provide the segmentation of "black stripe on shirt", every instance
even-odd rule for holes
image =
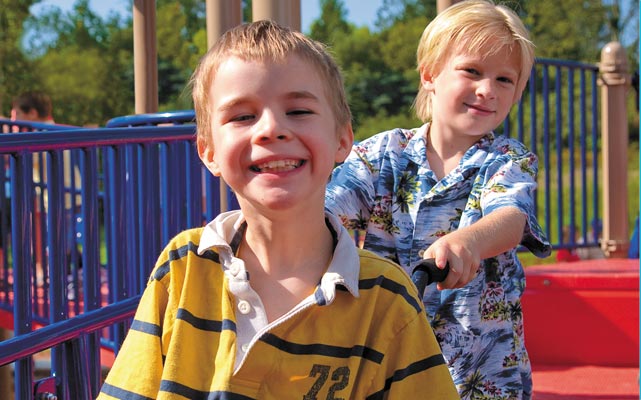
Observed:
[[[152,278],[153,279],[159,281],[169,272],[171,262],[178,260],[186,256],[190,252],[196,256],[201,258],[208,259],[216,263],[220,263],[219,254],[211,250],[207,250],[201,255],[198,254],[198,245],[190,241],[190,242],[185,245],[173,250],[170,250],[168,254],[168,259],[161,265],[157,268]]]
[[[417,313],[421,311],[421,308],[416,298],[407,292],[407,287],[397,282],[387,278],[381,275],[375,278],[365,279],[359,280],[359,289],[363,290],[367,289],[371,289],[376,286],[380,286],[381,288],[402,296],[406,301],[409,304],[417,311]]]
[[[227,319],[222,321],[212,320],[205,319],[197,317],[184,308],[179,308],[177,311],[176,318],[184,321],[188,323],[198,329],[208,331],[220,332],[224,330],[228,330],[236,332],[236,326],[235,322]]]
[[[410,376],[430,369],[430,368],[445,364],[444,357],[440,353],[413,363],[406,368],[395,371],[392,377],[386,379],[385,385],[383,389],[367,397],[367,400],[376,400],[384,398],[385,393],[389,391],[391,387],[395,382],[399,382]]]
[[[112,397],[123,400],[154,400],[154,399],[131,392],[106,383],[105,382],[101,388],[101,392]]]
[[[161,336],[162,328],[158,325],[134,319],[130,328],[131,329],[152,335],[159,337]]]
[[[359,345],[348,347],[342,347],[317,343],[315,344],[303,344],[288,342],[270,333],[266,333],[259,339],[262,341],[275,347],[280,350],[291,354],[302,355],[319,355],[338,358],[348,358],[353,356],[360,357],[378,364],[382,362],[384,355],[374,349]]]
[[[197,390],[176,382],[164,380],[162,380],[160,386],[160,391],[162,391],[177,394],[191,400],[254,400],[253,398],[242,395],[224,391],[206,392]]]

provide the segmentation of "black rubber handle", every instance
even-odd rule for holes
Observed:
[[[445,268],[443,269],[438,268],[435,262],[435,259],[431,258],[432,259],[424,259],[415,266],[412,272],[412,280],[418,289],[419,295],[422,298],[426,287],[432,283],[437,282],[441,282],[445,280],[449,272],[449,264],[446,264]]]

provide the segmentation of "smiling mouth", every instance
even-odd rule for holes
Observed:
[[[264,163],[258,165],[254,165],[250,166],[250,170],[254,172],[269,172],[273,173],[284,172],[290,171],[298,168],[305,164],[306,160],[277,160]]]
[[[491,113],[494,111],[475,105],[471,104],[467,104],[468,107],[481,112],[487,113]]]

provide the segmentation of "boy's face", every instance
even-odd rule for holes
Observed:
[[[244,61],[233,56],[223,62],[218,69],[210,91],[211,105],[211,136],[208,141],[199,141],[199,155],[211,172],[222,177],[235,192],[242,206],[249,204],[256,208],[285,209],[312,202],[323,202],[326,183],[335,164],[344,160],[351,148],[353,136],[350,124],[338,127],[319,75],[313,66],[297,56],[290,56],[282,62],[270,62]]]
[[[520,58],[518,52],[510,52],[506,46],[502,50],[491,56],[484,56],[488,53],[470,54],[454,51],[448,58],[440,72],[433,76],[427,71],[421,71],[422,86],[432,94],[433,123],[439,125],[453,133],[477,137],[485,134],[499,126],[506,117],[510,109],[521,95],[516,92],[520,69]]]

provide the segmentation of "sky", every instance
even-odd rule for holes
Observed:
[[[368,25],[372,29],[376,16],[376,12],[381,5],[383,0],[345,0],[345,4],[347,9],[347,20],[352,23],[358,26]],[[131,13],[128,0],[90,0],[89,3],[92,10],[102,17],[106,17],[112,11],[120,14]],[[319,0],[301,0],[301,19],[302,31],[307,33],[312,22],[320,16],[320,11]],[[60,7],[64,12],[71,9],[76,0],[43,0],[31,8],[31,13],[37,15],[42,8],[52,6]]]

